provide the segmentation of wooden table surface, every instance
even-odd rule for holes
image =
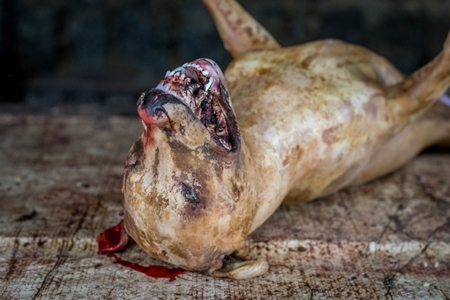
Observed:
[[[334,299],[450,299],[450,152],[424,153],[397,172],[366,185],[346,190],[314,202],[283,206],[260,228],[249,237],[248,244],[254,255],[266,256],[271,266],[268,273],[255,279],[241,281],[213,278],[200,273],[188,272],[174,280],[153,278],[116,264],[106,256],[97,255],[96,234],[120,221],[122,171],[128,149],[142,131],[137,117],[102,116],[81,116],[8,114],[4,113],[0,115],[0,299]],[[142,265],[164,264],[151,258],[135,244],[119,256]]]

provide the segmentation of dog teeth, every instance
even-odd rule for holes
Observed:
[[[203,67],[202,69],[199,65],[193,64],[193,68],[194,67],[198,70],[202,72],[203,72]]]
[[[195,68],[203,73],[203,71],[205,71],[201,66],[196,64],[190,63],[186,63],[182,66],[185,67],[191,67]],[[207,76],[206,74],[205,76]]]
[[[184,73],[183,67],[179,67],[177,68],[172,71],[167,71],[166,75],[164,76],[180,75]]]
[[[206,93],[210,88],[212,84],[212,80],[213,79],[209,78],[207,83],[206,83],[204,88],[205,90]]]
[[[231,144],[225,141],[224,139],[220,138],[219,140],[224,147],[229,151],[232,149]]]
[[[187,78],[184,73],[185,73],[185,68],[189,67],[194,68],[201,72],[208,80],[205,85],[204,87],[206,92],[209,90],[212,84],[212,80],[209,76],[209,71],[204,69],[199,65],[194,63],[184,63],[183,65],[177,68],[172,71],[167,71],[165,75],[166,77],[175,75],[179,76],[183,79]]]
[[[181,74],[184,73],[183,67],[180,67],[176,68],[173,72]]]

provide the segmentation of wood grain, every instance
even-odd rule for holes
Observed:
[[[138,118],[100,116],[42,116],[0,114],[0,299],[328,299],[332,298],[353,299],[450,299],[450,152],[424,153],[398,172],[366,185],[349,189],[313,202],[282,206],[265,224],[250,236],[248,243],[254,255],[265,255],[272,267],[267,274],[252,280],[240,281],[212,278],[203,274],[189,272],[172,281],[165,279],[155,279],[113,263],[108,257],[97,255],[95,236],[101,231],[118,223],[120,219],[122,171],[128,149],[141,132]],[[134,244],[120,256],[128,260],[142,264],[164,264],[151,258]]]

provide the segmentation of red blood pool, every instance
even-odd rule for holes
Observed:
[[[117,263],[123,266],[127,267],[155,278],[175,278],[179,275],[183,274],[187,271],[181,268],[176,268],[170,269],[166,267],[162,266],[142,266],[138,264],[126,261],[122,259],[111,253],[107,256],[113,257]]]
[[[125,248],[128,242],[128,235],[125,230],[122,220],[115,226],[104,231],[97,236],[98,250],[98,254],[103,254],[107,253],[109,256],[114,258],[116,263],[140,272],[152,277],[159,278],[176,278],[177,276],[186,272],[184,269],[178,268],[169,269],[169,268],[162,266],[149,266],[145,267],[138,264],[126,261],[120,258],[113,254],[113,253],[121,250]]]
[[[115,226],[104,231],[97,236],[98,250],[98,254],[113,253],[121,250],[125,248],[128,242],[128,236],[123,225],[123,220]]]

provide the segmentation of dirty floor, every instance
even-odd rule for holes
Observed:
[[[201,273],[187,272],[174,280],[153,278],[114,263],[110,257],[97,255],[96,234],[120,222],[122,169],[128,149],[142,131],[137,117],[21,115],[2,113],[0,117],[0,299],[339,299],[450,299],[450,151],[424,153],[397,172],[369,184],[349,189],[313,202],[282,206],[263,226],[250,236],[248,243],[254,254],[267,257],[271,266],[270,271],[261,277],[244,281],[212,278]],[[135,244],[118,256],[143,265],[164,264],[151,258]]]

